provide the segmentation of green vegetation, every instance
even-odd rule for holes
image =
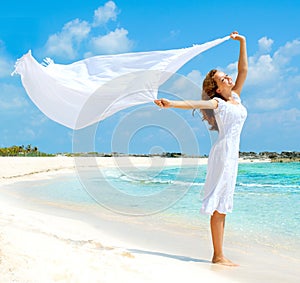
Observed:
[[[46,153],[39,151],[38,146],[33,146],[30,144],[25,147],[24,145],[19,146],[15,145],[7,147],[0,148],[0,156],[7,156],[30,157],[58,156],[56,155],[71,157],[120,157],[124,156],[141,157],[155,157],[178,158],[180,157],[185,158],[198,158],[209,157],[206,155],[202,156],[190,155],[178,152],[165,152],[158,154],[129,154],[114,152],[108,153],[90,152],[82,153],[84,152],[72,153],[62,153],[52,154]],[[269,160],[272,162],[300,162],[300,152],[294,151],[284,151],[280,153],[274,152],[270,152],[267,151],[258,153],[254,152],[239,152],[239,157],[245,159],[255,160],[256,159],[265,160]]]
[[[12,156],[27,157],[46,156],[56,156],[52,154],[43,153],[45,152],[40,152],[36,146],[33,147],[33,146],[29,144],[25,147],[24,145],[19,146],[15,145],[8,147],[0,148],[0,156]]]
[[[281,162],[279,163],[286,162],[300,162],[300,152],[294,151],[283,151],[280,153],[274,152],[270,152],[267,151],[258,153],[252,152],[240,152],[239,156],[245,159],[270,159],[271,162]]]

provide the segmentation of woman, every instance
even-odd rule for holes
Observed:
[[[211,127],[210,130],[216,130],[219,132],[217,141],[213,146],[210,152],[208,161],[206,179],[204,187],[204,196],[201,211],[202,213],[211,215],[210,223],[214,252],[212,262],[219,264],[233,266],[237,265],[225,257],[223,253],[223,239],[226,214],[232,211],[233,201],[233,195],[236,182],[237,173],[240,135],[247,113],[245,107],[241,104],[240,95],[247,75],[248,67],[246,45],[246,40],[244,36],[238,34],[238,32],[232,32],[230,35],[231,38],[240,42],[240,50],[238,64],[238,72],[235,84],[228,75],[218,70],[211,70],[207,75],[203,82],[202,100],[196,101],[171,101],[163,98],[154,101],[157,105],[163,108],[200,109],[203,115],[203,120],[207,121]]]

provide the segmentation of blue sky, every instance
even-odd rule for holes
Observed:
[[[276,151],[293,150],[300,151],[300,107],[300,44],[299,21],[300,1],[295,1],[230,1],[167,0],[137,1],[128,0],[110,1],[79,0],[67,1],[28,1],[14,0],[1,3],[0,19],[0,146],[23,145],[31,144],[46,152],[72,152],[72,143],[73,131],[50,120],[31,102],[21,84],[19,76],[11,76],[15,61],[31,49],[34,57],[41,62],[43,58],[49,57],[58,63],[67,64],[94,55],[140,51],[160,50],[186,47],[228,35],[231,31],[236,30],[247,37],[249,65],[249,74],[242,95],[243,102],[248,110],[248,117],[241,136],[241,151]],[[95,150],[101,152],[120,151],[134,153],[146,153],[160,151],[179,151],[183,143],[185,148],[189,148],[189,141],[184,140],[186,135],[175,136],[169,131],[151,126],[151,115],[156,115],[158,110],[152,104],[148,107],[135,110],[138,118],[143,112],[145,120],[145,128],[131,134],[131,139],[126,138],[126,127],[118,128],[122,120],[131,110],[118,113],[99,124],[95,138]],[[228,41],[196,57],[179,70],[178,74],[200,86],[204,75],[211,69],[216,67],[234,75],[238,54],[238,42]],[[195,135],[201,154],[207,154],[210,147],[210,134],[199,116],[193,117],[190,111],[176,110],[177,115],[184,119]],[[178,76],[170,88],[175,88],[183,97],[197,99],[197,94],[191,92],[187,81]],[[190,154],[195,153],[191,144],[190,150],[184,150]],[[116,127],[119,131],[118,136],[114,131]],[[187,125],[183,123],[183,134]]]

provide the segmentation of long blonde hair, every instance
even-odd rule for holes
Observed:
[[[216,82],[213,77],[217,71],[218,70],[214,69],[210,71],[209,71],[204,80],[203,79],[202,96],[202,100],[209,100],[215,97],[216,97],[220,98],[224,100],[224,99],[221,95],[216,92],[218,88],[218,86]],[[213,109],[200,109],[200,110],[202,114],[202,119],[203,121],[207,121],[210,126],[210,130],[214,130],[219,131],[218,126],[215,117]]]

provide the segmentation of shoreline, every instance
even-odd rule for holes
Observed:
[[[0,186],[17,182],[51,178],[68,173],[76,173],[77,167],[91,167],[98,166],[99,168],[116,167],[125,167],[129,165],[136,168],[150,167],[160,166],[158,167],[179,166],[193,166],[206,165],[208,158],[176,158],[154,157],[133,157],[129,156],[119,157],[75,157],[58,156],[54,157],[0,157]],[[239,163],[260,163],[271,162],[270,159],[249,159],[239,158]]]

